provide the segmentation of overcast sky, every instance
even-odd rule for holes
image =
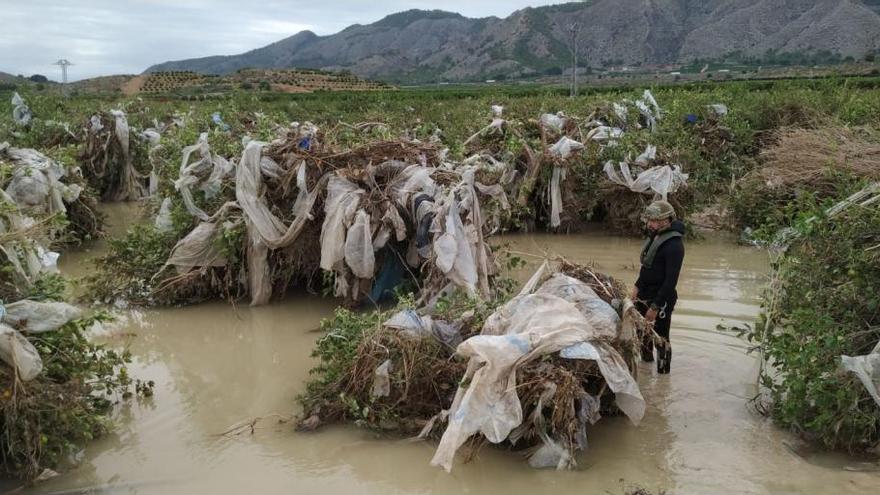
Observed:
[[[0,71],[24,75],[43,74],[55,80],[60,79],[59,68],[51,65],[60,58],[65,58],[76,64],[69,69],[70,79],[75,80],[102,75],[140,73],[150,65],[164,61],[206,56],[235,54],[263,46],[306,29],[321,35],[333,34],[352,24],[366,24],[374,22],[389,14],[414,8],[429,9],[441,7],[470,17],[505,16],[522,7],[559,3],[565,0],[452,0],[438,1],[332,0],[314,1],[248,0],[0,0]]]

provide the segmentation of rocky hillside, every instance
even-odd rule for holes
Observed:
[[[206,73],[229,73],[245,67],[268,68],[307,67],[328,70],[348,70],[359,76],[395,81],[456,81],[487,77],[516,77],[560,71],[569,65],[568,28],[577,23],[582,66],[661,64],[718,58],[734,52],[758,58],[772,51],[780,53],[829,53],[857,58],[880,49],[880,0],[594,0],[519,10],[506,18],[472,19],[444,11],[409,11],[391,15],[371,25],[354,25],[334,35],[322,36],[306,31],[267,46],[242,54],[168,62],[150,67],[147,71],[189,70]]]

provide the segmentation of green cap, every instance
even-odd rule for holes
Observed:
[[[647,220],[655,220],[672,219],[676,217],[676,214],[673,206],[667,201],[660,200],[652,203],[645,209],[644,218]]]

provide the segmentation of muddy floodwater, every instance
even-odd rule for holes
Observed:
[[[605,418],[589,431],[590,449],[578,457],[579,468],[573,472],[535,471],[518,454],[487,448],[470,464],[456,464],[451,475],[429,465],[435,445],[386,439],[352,427],[333,427],[303,435],[278,420],[297,412],[295,399],[307,379],[319,321],[333,312],[334,302],[299,293],[268,307],[256,308],[215,303],[186,308],[126,312],[129,321],[100,338],[116,346],[128,346],[135,357],[132,375],[156,381],[155,397],[121,405],[115,432],[88,445],[75,468],[31,490],[36,493],[227,494],[394,493],[551,494],[620,493],[634,485],[670,493],[841,494],[880,493],[880,473],[850,471],[859,461],[841,455],[796,453],[790,446],[794,438],[748,410],[747,402],[756,392],[757,361],[746,353],[748,343],[715,327],[751,322],[758,312],[758,296],[769,268],[764,252],[736,245],[730,239],[689,241],[672,334],[674,352],[671,376],[658,376],[650,366],[643,365],[639,379],[648,407],[644,421],[637,428],[623,418]],[[553,253],[578,262],[596,261],[602,270],[632,283],[640,241],[591,233],[571,236],[522,235],[503,238],[517,251],[536,254]],[[102,250],[97,245],[90,250],[63,256],[62,270],[75,276],[88,272],[85,261]],[[221,435],[234,424],[262,416],[254,431],[230,437]],[[135,213],[130,207],[110,210],[116,229]]]

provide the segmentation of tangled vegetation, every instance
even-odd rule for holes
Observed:
[[[455,353],[458,343],[480,334],[489,318],[513,297],[515,284],[507,279],[498,279],[497,290],[489,302],[475,300],[458,291],[440,300],[432,310],[422,333],[396,327],[400,314],[408,314],[407,319],[417,318],[413,299],[404,299],[393,310],[358,313],[339,308],[333,317],[323,321],[321,327],[326,333],[318,342],[312,355],[319,360],[305,393],[298,398],[304,409],[298,428],[309,431],[325,424],[348,422],[367,428],[403,436],[439,437],[445,420],[441,411],[449,410],[457,389],[470,386],[467,362]],[[524,421],[503,444],[509,448],[524,449],[532,447],[528,455],[534,454],[543,442],[551,443],[549,436],[557,439],[565,451],[572,453],[587,447],[585,425],[595,423],[601,416],[620,414],[611,391],[596,361],[569,359],[549,354],[527,362],[517,369],[517,394],[522,405]],[[632,335],[628,334],[627,311],[620,303],[624,298],[625,287],[620,283],[585,266],[561,262],[560,273],[583,282],[610,309],[613,302],[618,302],[616,337],[602,337],[630,373],[637,374],[638,344],[647,329],[637,322]],[[487,441],[481,436],[470,440],[465,458],[472,458]],[[381,393],[379,374],[383,368],[387,373],[387,388]]]
[[[94,323],[107,318],[101,314],[71,322],[56,331],[26,335],[42,356],[44,369],[35,380],[25,383],[19,380],[13,368],[0,365],[0,459],[0,475],[32,480],[45,469],[56,469],[62,465],[87,442],[105,433],[109,425],[108,419],[113,404],[136,393],[146,395],[152,394],[152,384],[131,380],[126,367],[130,360],[128,352],[119,352],[89,342],[85,335],[86,329]]]
[[[763,386],[770,392],[769,402],[762,404],[779,423],[810,439],[821,443],[829,448],[860,452],[876,447],[880,441],[880,410],[859,379],[841,369],[841,356],[859,356],[868,354],[880,340],[880,233],[880,211],[875,206],[861,207],[855,206],[836,217],[829,217],[817,211],[818,218],[797,223],[798,238],[774,264],[775,281],[765,295],[762,316],[748,338],[759,343],[767,363],[761,378]]]

